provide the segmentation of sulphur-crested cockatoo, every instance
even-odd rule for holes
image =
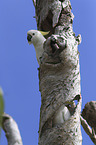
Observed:
[[[53,124],[54,126],[60,124],[62,124],[63,123],[71,117],[70,111],[68,109],[64,104],[63,107],[62,105],[56,113],[54,117]]]
[[[35,30],[29,30],[27,33],[27,39],[29,44],[33,44],[35,48],[36,53],[36,57],[39,65],[40,65],[40,59],[44,51],[43,46],[45,40],[46,40],[43,35],[46,35],[50,32],[46,32]]]

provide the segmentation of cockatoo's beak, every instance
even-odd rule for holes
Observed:
[[[29,34],[27,36],[27,40],[30,41],[31,41],[32,36]]]
[[[27,36],[28,43],[31,44],[32,43],[31,40],[32,37],[29,33]]]

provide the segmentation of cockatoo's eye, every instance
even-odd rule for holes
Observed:
[[[35,33],[31,33],[34,35],[35,35]]]

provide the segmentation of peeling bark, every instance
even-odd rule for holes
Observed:
[[[36,14],[37,26],[39,30],[48,31],[50,31],[49,35],[45,38],[48,38],[44,44],[44,52],[41,59],[41,62],[39,70],[39,84],[41,95],[41,101],[42,101],[40,113],[39,137],[39,145],[57,145],[55,144],[61,145],[65,144],[67,145],[71,144],[76,145],[81,145],[82,143],[82,139],[80,127],[80,123],[81,99],[80,77],[79,62],[79,57],[78,46],[81,42],[81,38],[80,34],[76,37],[73,31],[72,25],[74,16],[71,12],[71,5],[69,0],[37,0],[36,3]],[[75,103],[77,100],[77,104]]]

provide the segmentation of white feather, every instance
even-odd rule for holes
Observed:
[[[43,35],[42,35],[40,31],[36,30],[30,30],[27,32],[27,36],[30,35],[32,36],[31,41],[28,41],[29,44],[33,44],[35,48],[36,53],[36,57],[39,65],[40,65],[40,56],[41,58],[44,51],[43,46],[45,40],[46,40]]]
[[[64,105],[62,106],[61,106],[55,115],[53,122],[53,125],[62,124],[63,123],[71,117],[69,116],[71,116],[69,111],[68,108]]]

